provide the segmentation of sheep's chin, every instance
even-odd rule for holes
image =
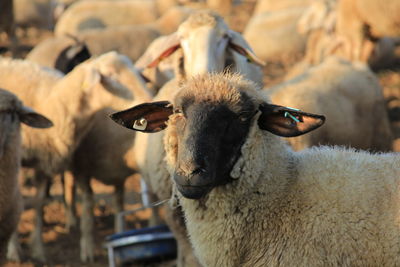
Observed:
[[[211,186],[194,186],[182,185],[176,184],[178,190],[182,195],[184,197],[190,199],[200,199],[205,196],[211,191],[213,187]]]

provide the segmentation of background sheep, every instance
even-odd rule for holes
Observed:
[[[114,1],[102,0],[97,0],[95,1],[79,1],[70,6],[60,17],[55,27],[55,35],[58,36],[68,34],[75,35],[77,32],[94,28],[104,28],[109,26],[124,25],[130,25],[148,23],[155,21],[160,15],[155,1],[141,0],[118,0]],[[118,14],[118,16],[110,16],[110,14]]]
[[[50,118],[54,123],[54,127],[44,132],[38,132],[28,128],[23,128],[22,136],[24,150],[22,157],[24,166],[33,167],[35,171],[35,184],[37,191],[35,203],[36,217],[36,226],[32,234],[32,257],[42,260],[45,258],[41,233],[42,229],[43,199],[46,194],[46,184],[56,174],[63,171],[67,168],[71,156],[83,137],[92,126],[91,118],[96,111],[102,108],[111,106],[116,98],[109,93],[112,92],[121,96],[130,97],[132,93],[118,82],[118,69],[107,54],[80,65],[63,78],[60,73],[45,70],[34,64],[27,61],[4,59],[0,59],[0,87],[6,88],[14,93],[28,105],[33,107]]]
[[[159,63],[180,48],[182,48],[183,57],[177,57],[176,62],[175,76],[179,79],[202,73],[222,70],[226,68],[234,72],[240,72],[250,79],[261,85],[263,85],[261,67],[264,63],[257,58],[248,44],[240,34],[229,29],[221,17],[214,13],[209,11],[200,11],[188,17],[186,21],[181,24],[176,32],[166,37],[160,42],[148,49],[135,65],[140,69],[156,67]]]
[[[99,29],[93,29],[77,33],[73,38],[67,35],[54,37],[45,39],[31,50],[25,58],[45,66],[58,68],[55,63],[65,61],[64,65],[68,64],[71,60],[71,53],[74,55],[81,55],[84,51],[84,44],[93,56],[97,56],[110,51],[114,51],[128,56],[132,61],[136,61],[144,52],[151,42],[162,34],[168,34],[176,30],[180,23],[190,15],[194,10],[184,7],[175,7],[170,9],[154,23],[141,25],[128,25],[116,26]],[[69,58],[65,57],[61,58],[63,53],[69,55]]]
[[[16,229],[23,206],[22,198],[20,194],[18,182],[18,177],[21,161],[21,146],[20,123],[23,123],[31,127],[40,128],[49,128],[53,124],[45,117],[24,106],[15,95],[5,90],[0,89],[0,159],[0,247],[0,263],[4,263],[7,248],[7,244],[12,234]]]
[[[113,103],[114,109],[110,108],[104,108],[96,112],[92,118],[93,127],[86,133],[73,155],[70,169],[81,192],[82,198],[82,212],[80,224],[81,234],[81,260],[84,262],[89,261],[93,262],[95,249],[94,230],[94,217],[93,210],[94,206],[93,193],[90,182],[92,177],[105,184],[114,186],[114,212],[117,213],[123,211],[124,197],[124,184],[126,179],[137,172],[137,166],[133,152],[133,145],[135,138],[127,129],[114,129],[112,121],[104,119],[115,110],[116,107],[123,108],[127,107],[128,103],[122,100]],[[118,69],[119,81],[127,87],[131,91],[136,103],[151,100],[151,95],[145,86],[145,82],[141,77],[139,73],[133,66],[129,59],[124,56],[113,53],[108,56],[114,60],[114,64]],[[73,210],[69,210],[69,216],[73,215]],[[74,220],[69,217],[69,223]],[[116,228],[117,232],[122,230]],[[133,103],[129,102],[129,106]]]
[[[269,62],[287,61],[290,60],[292,61],[300,56],[304,53],[306,38],[297,31],[297,22],[306,9],[305,7],[297,7],[295,8],[288,8],[273,12],[268,12],[260,13],[252,17],[244,30],[243,35],[258,56],[263,60]]]
[[[165,101],[142,105],[111,115],[114,120],[132,129],[134,121],[143,118],[147,120],[147,128],[138,130],[149,132],[160,131],[167,126],[164,141],[169,171],[179,192],[178,197],[184,211],[190,238],[200,262],[205,266],[257,266],[374,265],[378,262],[384,265],[397,265],[400,261],[398,251],[400,246],[399,215],[400,154],[372,154],[339,148],[316,148],[294,153],[278,136],[294,136],[303,134],[316,128],[323,123],[325,117],[270,104],[257,91],[255,85],[237,77],[217,75],[204,75],[190,80],[184,84],[172,103]],[[160,119],[155,124],[152,118]]]
[[[287,139],[294,149],[298,150],[320,144],[339,145],[344,145],[366,150],[379,151],[387,151],[392,150],[393,137],[390,126],[381,87],[378,80],[365,64],[353,63],[333,57],[327,59],[322,63],[309,69],[302,74],[292,79],[265,90],[270,97],[273,103],[286,106],[291,106],[312,112],[326,115],[329,119],[324,127],[307,135]]]
[[[337,18],[337,0],[319,0],[312,3],[303,14],[299,20],[297,26],[299,33],[307,36],[307,42],[305,54],[301,61],[291,68],[285,79],[290,79],[300,74],[310,67],[323,62],[326,57],[333,55],[345,58],[349,58],[340,36],[339,37],[336,30]],[[384,37],[380,39],[375,43],[373,52],[367,57],[370,68],[375,71],[396,66],[398,60],[395,55],[396,39]]]
[[[298,8],[305,7],[312,3],[312,1],[310,0],[283,0],[279,1],[269,0],[258,0],[256,4],[254,9],[253,16],[266,12],[273,13],[271,12],[281,11],[287,9],[294,8]]]
[[[365,62],[369,57],[374,48],[374,42],[379,38],[386,36],[396,37],[400,36],[400,20],[398,16],[400,9],[400,2],[395,0],[383,2],[375,0],[362,1],[356,0],[344,0],[339,2],[338,11],[337,34],[343,38],[343,42],[346,48],[348,58],[352,60],[360,60]]]
[[[39,64],[42,66],[47,67],[54,68],[64,73],[67,73],[73,69],[77,65],[90,57],[91,55],[86,44],[71,36],[66,36],[64,37],[58,37],[45,39],[44,41],[39,44],[27,54],[26,59]]]

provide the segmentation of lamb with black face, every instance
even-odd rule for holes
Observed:
[[[180,99],[175,108],[174,113],[179,113],[178,119],[175,122],[178,139],[177,165],[173,177],[178,189],[185,198],[198,199],[204,196],[216,186],[227,184],[232,181],[230,173],[235,163],[240,155],[240,149],[244,142],[249,131],[251,120],[257,109],[246,94],[241,94],[241,98],[238,105],[239,111],[235,111],[230,108],[228,104],[224,103],[215,104],[204,101],[199,102],[190,97],[185,97]]]

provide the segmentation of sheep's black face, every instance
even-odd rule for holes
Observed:
[[[181,102],[175,106],[175,113],[179,113],[176,123],[176,127],[178,138],[178,151],[176,168],[174,178],[178,189],[185,197],[193,199],[198,199],[204,196],[216,186],[227,184],[232,181],[230,173],[235,163],[240,155],[240,149],[246,138],[251,124],[251,120],[257,109],[244,93],[238,107],[235,107],[235,112],[229,105],[222,103],[218,104],[205,102],[196,103],[194,98],[182,98]]]

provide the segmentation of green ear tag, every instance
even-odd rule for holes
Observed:
[[[288,112],[285,112],[284,115],[284,117],[289,117],[295,121],[298,122],[300,122],[298,119]]]

